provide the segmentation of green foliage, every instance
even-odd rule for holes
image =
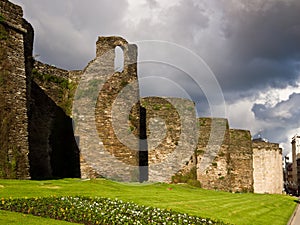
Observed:
[[[64,89],[68,89],[70,85],[68,80],[62,77],[60,77],[53,75],[47,74],[43,74],[39,73],[35,68],[34,70],[33,68],[32,73],[33,78],[36,78],[41,81],[48,82],[52,82],[56,84],[62,88]]]
[[[7,40],[9,36],[8,33],[5,28],[1,23],[0,26],[0,40]]]
[[[59,86],[60,89],[58,95],[60,101],[58,104],[65,112],[67,115],[71,115],[72,106],[75,92],[77,87],[77,83],[72,82],[67,79],[63,77],[59,77],[55,75],[47,74],[40,73],[37,69],[33,69],[32,72],[32,76],[33,78],[38,80],[44,84],[53,83],[58,86]]]
[[[201,183],[197,180],[197,171],[196,167],[192,167],[189,173],[184,174],[180,173],[178,173],[173,176],[172,177],[172,182],[175,183],[186,183],[192,186],[199,187],[201,187]]]
[[[4,16],[1,14],[0,15],[0,22],[4,22],[5,20]]]
[[[171,210],[157,208],[146,206],[141,206],[131,202],[123,202],[122,200],[105,198],[93,197],[95,198],[78,196],[74,197],[68,196],[66,197],[53,197],[17,199],[2,199],[1,202],[0,209],[31,214],[44,217],[49,217],[55,219],[88,224],[133,224],[155,224],[204,224],[210,224],[222,225],[226,223],[214,221],[208,218],[202,218],[182,213],[174,212]]]
[[[166,109],[171,109],[172,107],[173,106],[169,103],[165,104],[165,106]]]
[[[197,155],[201,155],[205,153],[205,151],[203,150],[197,150],[196,148],[196,151]]]
[[[5,83],[5,79],[3,75],[2,74],[1,72],[0,74],[0,86],[4,85]]]
[[[187,183],[188,185],[196,187],[201,188],[201,184],[199,180],[196,180],[190,179],[186,181],[188,182]]]
[[[217,162],[213,162],[212,165],[212,166],[217,167],[218,163],[217,165]]]
[[[128,81],[122,80],[121,82],[121,86],[122,88],[128,85]]]
[[[157,104],[155,104],[152,106],[153,110],[160,110],[161,109],[161,105]]]
[[[224,157],[225,155],[225,153],[221,151],[220,151],[218,155],[221,157]]]

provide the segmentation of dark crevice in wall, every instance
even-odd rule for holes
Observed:
[[[148,153],[147,138],[146,119],[146,110],[144,107],[140,107],[140,137],[139,156],[139,172],[140,176],[139,181],[141,182],[148,181],[148,175],[149,171],[148,164]]]

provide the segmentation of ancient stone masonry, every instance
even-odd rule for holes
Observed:
[[[120,181],[132,181],[187,182],[205,188],[236,192],[282,193],[282,181],[281,150],[277,144],[260,141],[252,141],[250,131],[230,129],[226,118],[197,118],[194,102],[184,99],[165,97],[149,97],[140,99],[137,71],[137,46],[120,37],[99,37],[96,46],[96,57],[81,71],[68,71],[36,61],[32,58],[33,32],[31,25],[22,18],[22,9],[6,0],[0,0],[0,178],[29,178],[38,179],[68,177],[104,177]],[[122,51],[123,67],[116,69],[116,52],[119,47]]]
[[[139,162],[139,131],[140,121],[139,92],[137,80],[137,68],[136,64],[137,50],[136,45],[128,44],[127,41],[119,37],[99,37],[97,44],[96,58],[84,69],[75,98],[74,112],[74,116],[76,123],[76,134],[80,139],[81,159],[85,166],[81,171],[83,177],[89,176],[86,171],[101,175],[112,179],[126,181],[136,181],[140,180]],[[123,71],[115,71],[114,67],[115,49],[118,45],[123,50],[124,62],[124,67]],[[132,106],[137,105],[132,111]],[[89,169],[85,169],[88,163]]]
[[[1,0],[0,3],[0,75],[0,177],[9,178],[30,178],[28,156],[29,151],[28,132],[29,95],[30,85],[30,71],[27,71],[30,67],[31,48],[27,46],[34,41],[29,39],[33,37],[33,31],[31,27],[22,17],[23,15],[21,7],[15,5],[7,1]]]
[[[0,0],[0,14],[1,18],[0,27],[1,56],[0,95],[0,124],[1,122],[0,147],[0,177],[9,178],[29,178],[80,177],[79,164],[78,149],[74,138],[71,119],[64,113],[73,106],[67,105],[60,104],[72,100],[70,96],[66,95],[65,90],[70,89],[70,84],[69,79],[65,76],[68,72],[37,62],[35,64],[32,56],[33,40],[33,30],[30,24],[22,18],[22,9],[8,1]],[[77,74],[75,71],[69,74]],[[32,71],[34,76],[32,79]]]
[[[190,158],[193,154],[197,143],[197,136],[195,103],[187,99],[173,98],[152,97],[142,98],[141,103],[146,110],[147,114],[146,119],[148,151],[149,175],[149,181],[170,182],[173,175],[185,165],[189,162]]]
[[[199,118],[200,130],[199,140],[196,152],[197,158],[197,177],[204,188],[238,192],[251,192],[253,188],[252,163],[252,159],[251,136],[249,131],[229,129],[228,122],[226,119]],[[224,136],[219,137],[223,140],[217,155],[207,169],[203,171],[200,170],[202,159],[205,155],[205,152],[209,150],[208,145],[209,136],[211,135],[212,120],[216,120],[215,125],[219,129],[225,128]]]
[[[282,150],[278,144],[261,141],[253,141],[253,168],[254,168],[253,172],[254,180],[254,193],[268,193],[273,194],[277,193],[282,193],[283,187],[282,163]]]
[[[71,71],[60,69],[37,61],[34,62],[34,67],[32,71],[32,77],[33,81],[39,85],[43,90],[55,103],[57,105],[64,110],[65,113],[70,116],[72,113],[72,106],[73,100],[77,85],[79,81],[82,71]]]
[[[252,141],[250,132],[246,130],[229,129],[228,122],[226,119],[212,118],[199,118],[199,125],[200,131],[198,144],[195,152],[195,156],[192,157],[187,166],[183,167],[179,173],[182,176],[189,174],[193,167],[197,166],[197,179],[200,181],[203,188],[221,190],[233,192],[245,192],[266,193],[282,193],[283,184],[282,169],[282,154],[281,150],[277,144],[261,141]],[[215,130],[221,130],[225,124],[226,129],[221,139],[223,139],[217,154],[211,163],[207,166],[205,170],[201,170],[202,165],[206,152],[218,147],[213,145],[209,146],[209,140],[211,133],[212,123],[215,119]]]

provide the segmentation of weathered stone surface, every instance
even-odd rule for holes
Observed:
[[[170,182],[172,176],[185,166],[189,162],[190,158],[193,154],[196,147],[198,136],[197,128],[196,126],[197,122],[194,102],[186,99],[174,98],[149,97],[141,99],[142,106],[146,109],[147,115],[146,119],[147,129],[148,156],[149,170],[149,181]]]
[[[282,151],[278,144],[261,141],[254,141],[252,145],[253,145],[253,164],[254,172],[253,170],[254,180],[254,193],[260,193],[281,194],[283,189],[283,184],[282,161]]]
[[[135,104],[138,104],[139,94],[137,79],[137,69],[136,64],[137,50],[135,45],[128,44],[127,41],[119,37],[99,37],[97,44],[97,56],[84,70],[75,98],[74,113],[76,120],[76,134],[80,139],[81,158],[98,174],[112,179],[126,181],[139,181],[139,107],[132,109]],[[115,48],[118,46],[122,48],[124,55],[124,69],[120,72],[115,72],[114,68]],[[81,170],[82,176],[89,176],[82,170]]]
[[[0,66],[0,130],[1,135],[0,146],[0,177],[15,178],[30,178],[28,156],[29,151],[28,134],[28,110],[29,100],[27,90],[31,88],[28,79],[29,74],[26,67],[25,62],[29,53],[24,51],[25,43],[32,35],[27,33],[32,31],[22,17],[23,13],[21,7],[15,5],[7,1],[2,0],[0,3],[0,13],[1,17],[0,24],[0,55],[1,59]]]

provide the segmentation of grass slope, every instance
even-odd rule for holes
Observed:
[[[211,218],[234,224],[285,225],[296,206],[296,198],[282,195],[242,194],[236,194],[224,192],[213,191],[195,188],[185,185],[158,184],[144,185],[121,184],[103,179],[92,180],[68,179],[41,181],[15,180],[0,180],[0,197],[8,198],[9,197],[34,197],[71,195],[94,196],[116,198],[126,201],[131,201],[140,204],[170,209],[198,216]],[[0,213],[0,219],[3,219],[2,212]]]
[[[19,225],[39,225],[43,224],[52,225],[75,225],[75,223],[65,222],[66,221],[61,221],[45,218],[34,216],[26,214],[17,213],[13,212],[5,211],[0,210],[0,224],[7,225],[7,224],[12,225],[12,224]]]

